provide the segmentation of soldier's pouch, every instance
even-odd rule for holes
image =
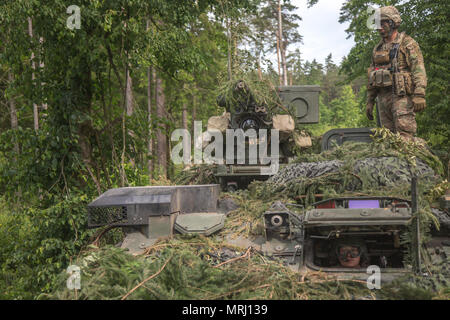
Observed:
[[[392,85],[392,78],[391,74],[389,70],[382,69],[378,69],[371,72],[370,71],[369,78],[369,85],[373,87],[387,87]]]
[[[405,86],[405,90],[407,95],[409,95],[413,94],[414,90],[412,80],[411,74],[408,72],[402,72],[401,74],[403,75]]]
[[[406,94],[406,90],[405,79],[402,73],[398,72],[399,73],[394,73],[393,76],[394,86],[396,95],[401,96],[405,96]]]
[[[386,50],[384,51],[376,51],[373,58],[376,65],[382,65],[389,64],[390,60],[389,53],[390,52]]]

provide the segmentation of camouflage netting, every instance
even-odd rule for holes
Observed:
[[[413,168],[415,165],[415,160],[419,159],[426,163],[429,167],[433,169],[436,174],[442,176],[444,175],[444,167],[439,158],[430,151],[427,146],[418,141],[414,142],[404,141],[398,134],[394,134],[387,129],[383,128],[374,129],[373,142],[369,143],[355,142],[347,142],[342,146],[338,146],[333,149],[316,154],[312,154],[302,153],[293,161],[297,163],[308,162],[315,162],[333,160],[341,160],[346,162],[360,159],[386,157],[395,157],[406,160]]]
[[[411,169],[407,161],[394,157],[381,157],[379,158],[369,158],[358,160],[351,164],[354,173],[359,176],[366,174],[371,186],[392,186],[398,184],[407,183],[411,183]],[[349,164],[338,160],[307,163],[299,163],[290,165],[284,168],[276,175],[269,179],[269,183],[273,183],[278,185],[287,184],[299,178],[310,179],[316,178],[326,174],[338,173],[341,169],[351,166]],[[427,181],[434,182],[437,178],[433,170],[421,160],[417,160],[417,176]],[[352,188],[357,189],[358,185],[353,185]]]
[[[448,215],[441,211],[432,208],[433,201],[440,197],[450,185],[443,177],[443,165],[425,146],[414,142],[405,142],[398,136],[384,129],[377,129],[372,143],[348,143],[329,151],[318,154],[302,155],[293,163],[285,167],[265,183],[255,182],[249,188],[255,198],[262,198],[294,200],[308,206],[319,199],[342,196],[395,196],[406,199],[410,199],[411,178],[413,174],[419,178],[419,211],[414,217],[414,222],[419,216],[420,222],[421,243],[426,243],[430,238],[430,228],[448,227]],[[410,292],[417,292],[417,298],[431,297],[433,291],[448,297],[449,292],[450,276],[448,268],[448,260],[441,265],[435,265],[429,258],[429,254],[423,250],[421,252],[429,277],[406,277],[386,288],[386,298],[413,298]],[[416,224],[412,223],[409,231],[402,240],[406,245],[416,243]],[[404,264],[413,266],[417,258],[415,251],[410,250],[406,253]]]
[[[336,160],[306,163],[297,163],[289,165],[280,170],[275,176],[271,177],[265,185],[265,188],[270,188],[275,193],[283,193],[287,192],[290,197],[305,195],[310,196],[314,201],[314,194],[338,194],[375,189],[389,191],[392,187],[403,186],[409,187],[411,180],[411,165],[405,160],[394,157],[381,157],[379,158],[368,158],[347,162]],[[435,184],[439,179],[435,174],[433,170],[421,160],[417,160],[416,173],[422,184]]]
[[[195,165],[182,171],[175,177],[174,182],[177,185],[195,185],[210,184],[214,184],[218,183],[218,178],[214,175],[215,169],[215,165],[201,164],[203,165]]]
[[[294,199],[308,205],[316,200],[316,195],[322,198],[343,195],[384,195],[404,197],[409,197],[411,178],[414,173],[419,179],[419,188],[427,191],[442,180],[443,168],[442,164],[437,157],[430,152],[427,147],[415,142],[405,142],[400,137],[385,129],[376,129],[373,143],[366,143],[350,142],[319,154],[302,154],[296,158],[292,164],[287,165],[265,183],[254,183],[250,188],[258,197],[270,195],[274,197],[280,196]]]
[[[258,75],[253,72],[247,72],[237,71],[233,80],[224,80],[218,89],[218,101],[222,100],[223,104],[226,104],[229,111],[233,112],[236,106],[251,104],[252,102],[258,105],[267,107],[269,115],[283,111],[287,111],[283,107],[273,81],[268,77],[264,75]],[[243,81],[245,84],[245,90],[239,91],[236,90],[236,85],[238,81]]]

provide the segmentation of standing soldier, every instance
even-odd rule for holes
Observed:
[[[399,134],[406,140],[413,140],[417,128],[415,113],[424,110],[426,106],[425,95],[427,80],[422,53],[416,41],[403,32],[399,33],[398,28],[402,21],[397,9],[391,5],[380,9],[380,25],[378,30],[382,39],[373,50],[371,66],[368,70],[368,96],[366,114],[369,119],[373,121],[373,108],[376,97],[378,97],[378,106],[381,125]]]

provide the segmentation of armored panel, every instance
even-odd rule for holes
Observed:
[[[371,135],[373,134],[373,129],[369,128],[344,128],[342,129],[333,129],[327,132],[323,135],[322,142],[322,151],[332,149],[336,145],[341,145],[345,142],[350,141],[359,142],[363,142],[368,143],[372,141]]]
[[[352,225],[404,225],[408,224],[411,218],[411,208],[396,208],[392,210],[388,208],[372,209],[346,209],[314,209],[307,212],[305,216],[305,226],[316,226],[323,225],[323,226]]]
[[[219,195],[220,189],[220,185],[190,185],[188,186],[176,186],[177,194],[176,210],[179,210],[181,214],[187,213],[202,212],[212,212],[216,211],[217,207],[217,202]]]
[[[264,213],[264,225],[266,232],[266,239],[269,240],[275,235],[279,235],[281,233],[289,233],[289,214],[286,212],[273,212],[269,211]]]
[[[155,216],[149,217],[148,226],[148,234],[146,234],[147,238],[156,239],[162,238],[169,237],[173,234],[174,215],[167,215],[165,216]]]
[[[116,224],[128,224],[127,206],[108,206],[106,207],[88,207],[88,225],[91,227],[97,227],[105,225]]]
[[[167,215],[174,211],[174,194],[175,190],[171,187],[128,187],[124,188],[117,188],[108,190],[88,205],[88,226],[92,228],[99,227],[105,225],[118,225],[122,226],[141,225],[147,225],[149,216]],[[121,216],[118,207],[122,210]]]
[[[223,228],[224,227],[225,215],[218,213],[191,213],[193,214],[179,215],[175,222],[175,229],[179,232],[183,234],[195,233],[196,234],[202,234],[207,236]]]
[[[182,214],[196,212],[212,212],[216,211],[219,192],[219,185],[201,185],[199,186],[163,186],[133,187],[110,189],[93,201],[88,206],[88,226],[93,228],[107,225],[130,226],[149,225],[149,217],[169,216],[173,213],[178,212]]]
[[[288,240],[282,240],[275,238],[271,238],[271,240],[266,242],[262,245],[262,249],[265,254],[277,256],[284,256],[293,257],[295,252],[297,257],[301,256],[302,246],[296,242]]]
[[[319,99],[320,87],[315,85],[305,85],[303,86],[282,86],[278,88],[279,94],[284,106],[290,110],[295,117],[296,124],[319,123]]]

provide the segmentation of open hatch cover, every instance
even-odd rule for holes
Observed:
[[[194,213],[183,215],[178,216],[175,222],[175,230],[183,234],[195,233],[196,234],[202,234],[207,236],[223,228],[224,227],[225,215],[218,213]]]
[[[346,208],[342,209],[315,209],[311,210],[306,213],[304,222],[305,226],[317,226],[321,225],[325,226],[334,225],[404,225],[408,224],[411,218],[411,209],[407,208],[397,208],[393,209],[389,208],[365,208],[351,209]]]

